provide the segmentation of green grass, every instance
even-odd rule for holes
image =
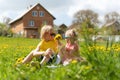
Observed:
[[[22,65],[15,67],[16,59],[26,56],[31,50],[35,49],[40,40],[39,39],[35,39],[17,38],[12,38],[0,37],[0,80],[118,80],[120,79],[119,74],[120,76],[120,55],[119,44],[118,42],[117,47],[113,47],[107,46],[111,49],[109,50],[100,48],[92,47],[91,48],[92,50],[88,49],[91,47],[89,46],[84,46],[86,45],[82,42],[81,44],[81,54],[85,59],[86,57],[87,62],[85,63],[79,62],[81,63],[76,63],[72,64],[72,63],[67,66],[58,65],[60,66],[57,68],[51,69],[53,68],[48,68],[45,66],[41,67],[43,68],[39,68],[31,67],[26,65]],[[106,48],[106,44],[102,45]],[[98,44],[97,46],[99,46]]]

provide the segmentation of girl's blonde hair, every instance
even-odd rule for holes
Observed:
[[[47,31],[49,33],[52,29],[54,31],[52,26],[50,25],[44,25],[41,29],[41,31],[40,38],[43,39],[45,38],[43,37]]]
[[[75,29],[69,29],[71,30],[67,30],[65,34],[66,37],[70,37],[72,40],[76,41],[77,39],[77,34]]]

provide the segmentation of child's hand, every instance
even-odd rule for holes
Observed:
[[[54,53],[53,50],[49,49],[48,48],[44,54],[44,56],[48,57],[52,57],[50,56]]]

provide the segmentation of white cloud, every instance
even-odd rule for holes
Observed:
[[[2,17],[2,16],[6,16],[11,18],[15,18],[15,17],[19,16],[22,11],[26,10],[27,6],[31,5],[31,4],[33,5],[37,3],[39,3],[44,7],[52,14],[56,17],[55,24],[61,25],[60,24],[64,23],[68,25],[70,25],[70,24],[72,21],[74,13],[78,11],[78,10],[89,9],[90,9],[94,11],[99,14],[100,17],[98,17],[102,20],[103,20],[103,16],[107,13],[110,12],[115,11],[120,13],[120,0],[0,0],[0,14],[1,12],[0,21]]]
[[[120,11],[120,0],[85,0],[87,1],[83,0],[74,0],[74,4],[76,5],[71,5],[69,8],[69,10],[67,14],[71,17],[73,17],[74,13],[75,13],[80,10],[86,9],[90,9],[97,13],[98,13],[99,17],[99,18],[103,23],[104,17],[104,15],[110,12],[111,12],[115,11],[119,13]]]
[[[76,11],[86,9],[90,9],[100,14],[102,13],[106,13],[112,11],[118,11],[119,13],[120,9],[120,0],[119,1],[117,0],[89,0],[83,1],[85,0],[78,0],[80,1],[76,0],[78,1],[75,0],[74,3],[75,5],[70,6],[70,8],[68,12],[70,13],[68,13],[70,16],[73,15]]]

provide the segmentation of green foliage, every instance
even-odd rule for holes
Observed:
[[[89,46],[91,46],[95,44],[96,42],[92,40],[92,37],[97,35],[99,30],[95,25],[91,24],[92,23],[88,20],[86,20],[86,21],[82,23],[82,29],[80,33],[81,37],[84,39],[86,44],[84,45]]]
[[[0,36],[5,36],[12,37],[13,34],[9,27],[2,23],[0,23]]]
[[[112,42],[112,46],[111,44],[110,46],[111,42],[105,42],[102,44],[96,44],[96,46],[86,46],[86,44],[85,42],[81,42],[81,56],[83,56],[86,60],[86,62],[72,63],[66,66],[58,65],[58,67],[56,68],[47,68],[46,65],[40,68],[33,67],[28,64],[24,65],[22,64],[15,66],[16,60],[16,59],[21,58],[22,58],[28,54],[31,50],[35,49],[36,46],[39,42],[39,40],[37,39],[16,38],[12,38],[0,37],[0,76],[0,80],[118,80],[120,79],[119,74],[120,76],[120,62],[119,64],[120,58],[120,44],[118,43],[116,44]],[[100,45],[105,47],[99,47]],[[106,49],[106,45],[107,43],[107,47]],[[89,45],[89,40],[88,43]],[[33,60],[35,60],[34,58]],[[87,43],[87,40],[86,41]]]
[[[88,75],[87,80],[90,76],[90,80],[119,80],[120,78],[118,74],[120,74],[120,69],[119,71],[120,66],[119,61],[120,59],[120,44],[114,42],[114,40],[108,41],[110,40],[107,40],[103,42],[101,43],[103,44],[99,43],[101,42],[97,43],[91,40],[90,34],[88,30],[86,29],[85,29],[83,34],[85,42],[84,40],[84,43],[82,45],[82,49],[81,51],[83,52],[81,52],[84,57],[86,58],[89,63],[90,65],[91,63],[92,68],[90,72],[86,72],[87,74],[86,73],[87,77]],[[86,24],[83,24],[83,26],[86,26]],[[102,45],[102,46],[101,48],[100,45]],[[118,45],[119,47],[117,47]]]

